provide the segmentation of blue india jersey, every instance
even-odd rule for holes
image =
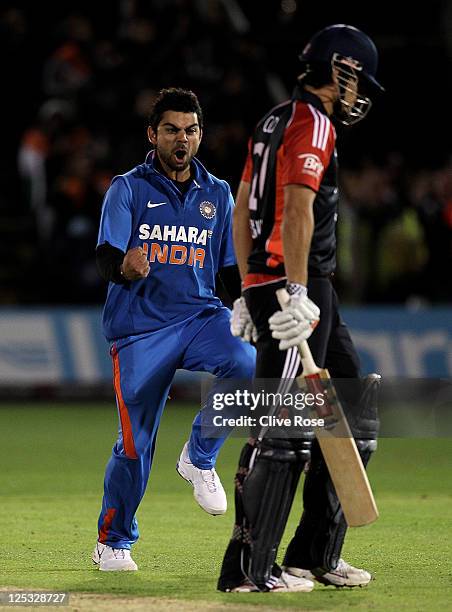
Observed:
[[[154,168],[154,151],[146,161],[125,174],[114,178],[104,198],[97,246],[107,242],[124,252],[138,246],[142,247],[150,263],[150,272],[148,278],[124,284],[109,283],[107,297],[103,313],[103,330],[108,340],[157,330],[193,317],[205,309],[222,307],[221,301],[215,296],[215,276],[219,269],[236,263],[232,240],[232,211],[234,204],[229,185],[210,174],[195,157],[192,162],[193,181],[184,196],[172,181]]]

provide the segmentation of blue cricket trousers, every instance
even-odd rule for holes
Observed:
[[[111,348],[115,390],[120,423],[119,435],[106,468],[102,509],[98,520],[99,541],[112,547],[129,549],[139,536],[135,513],[146,489],[154,453],[157,430],[172,380],[178,368],[194,371],[209,372],[220,378],[250,379],[254,376],[255,362],[255,348],[231,335],[229,326],[230,311],[224,307],[205,310],[194,318],[154,332],[123,338],[114,342]],[[200,412],[194,420],[189,443],[189,455],[193,464],[202,469],[212,469],[225,438],[202,438]]]

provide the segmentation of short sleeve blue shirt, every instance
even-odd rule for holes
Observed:
[[[137,246],[142,247],[150,263],[150,273],[146,279],[123,284],[110,283],[103,314],[104,333],[108,340],[156,330],[193,317],[204,309],[222,307],[221,301],[215,296],[215,276],[219,269],[236,263],[232,240],[232,211],[234,204],[229,185],[210,174],[195,157],[192,162],[193,182],[184,196],[173,182],[154,168],[154,155],[153,151],[145,162],[125,174],[114,178],[104,199],[97,245],[108,243],[125,252]]]

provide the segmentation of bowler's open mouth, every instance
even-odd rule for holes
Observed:
[[[183,149],[179,149],[175,151],[175,155],[177,159],[181,161],[184,160],[185,157],[187,153],[187,151]]]

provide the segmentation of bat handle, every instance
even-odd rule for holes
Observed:
[[[301,342],[298,348],[302,363],[303,367],[303,375],[307,376],[319,373],[320,369],[315,363],[312,356],[309,346],[306,340]],[[286,308],[290,300],[290,297],[285,288],[283,288],[276,291],[276,295],[279,303],[283,311]]]
[[[298,349],[301,359],[303,367],[303,375],[306,376],[317,374],[320,372],[320,368],[316,364],[313,358],[307,340],[303,340],[298,347]]]

